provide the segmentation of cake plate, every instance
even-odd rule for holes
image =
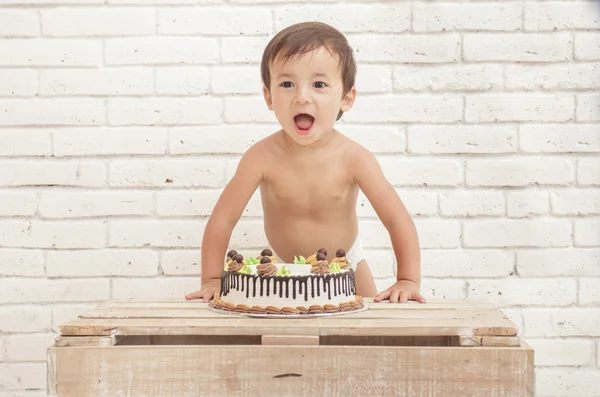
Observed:
[[[237,315],[254,318],[304,318],[325,317],[329,317],[352,314],[364,311],[370,307],[365,303],[363,303],[363,307],[359,309],[345,312],[325,313],[292,314],[271,314],[263,313],[265,314],[251,313],[244,313],[219,309],[215,307],[212,301],[207,305],[209,309],[217,313],[229,315]]]

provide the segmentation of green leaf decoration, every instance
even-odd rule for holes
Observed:
[[[276,275],[279,276],[290,276],[291,274],[291,273],[290,269],[286,268],[286,267],[284,264],[279,270]]]
[[[331,263],[330,266],[330,271],[333,273],[337,273],[341,272],[341,266],[337,263]]]
[[[249,265],[246,264],[242,269],[240,269],[239,273],[246,274],[251,274],[252,272],[252,270]]]
[[[256,265],[260,263],[260,262],[257,258],[253,257],[249,257],[245,259],[244,262],[247,265]]]

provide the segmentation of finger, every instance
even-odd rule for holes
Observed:
[[[185,296],[186,300],[190,300],[202,298],[203,294],[201,290],[200,291],[196,291]]]
[[[204,294],[204,302],[208,302],[213,299],[216,290],[214,289],[213,289],[206,291]]]
[[[401,291],[399,295],[400,300],[399,298],[400,303],[406,303],[408,300],[408,292],[404,291]]]
[[[374,302],[380,302],[380,301],[388,299],[390,295],[390,293],[389,289],[386,290],[380,293],[374,298]]]
[[[415,299],[417,302],[422,303],[426,303],[426,301],[424,297],[422,295],[418,294]]]
[[[390,294],[390,302],[393,303],[398,303],[399,293],[400,295],[400,290],[396,289],[397,290],[393,290]]]

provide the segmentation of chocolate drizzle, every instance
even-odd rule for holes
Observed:
[[[264,284],[264,278],[260,278],[260,296],[263,296],[264,287],[263,282]]]
[[[252,293],[252,297],[261,296],[271,296],[271,279],[273,284],[272,294],[276,296],[279,292],[279,297],[283,297],[285,287],[285,297],[289,299],[290,293],[290,282],[293,300],[304,293],[304,300],[308,302],[308,283],[310,278],[311,293],[311,297],[314,298],[316,289],[316,296],[321,297],[321,289],[325,294],[326,292],[329,300],[333,297],[344,295],[348,297],[355,295],[354,271],[350,270],[345,272],[322,275],[284,276],[266,276],[251,274],[244,274],[235,272],[223,271],[221,277],[221,296],[227,296],[232,289],[244,292],[247,299]]]
[[[317,278],[319,279],[316,279],[316,284],[317,284],[316,288],[317,292],[317,296],[320,297],[321,288],[320,287],[320,281],[324,279],[320,278]]]
[[[267,285],[266,292],[266,296],[269,296],[270,294],[270,278],[266,278],[266,287]],[[263,279],[265,279],[264,277]],[[263,296],[262,294],[261,296]]]
[[[308,289],[305,283],[302,283],[299,279],[299,293],[302,294],[303,290],[303,284],[304,286],[304,291],[305,301],[308,301]]]

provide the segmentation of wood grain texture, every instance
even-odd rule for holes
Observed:
[[[227,318],[219,319],[208,318],[196,319],[185,318],[167,319],[83,319],[73,320],[60,328],[61,335],[91,335],[98,336],[109,335],[247,335],[432,335],[476,335],[515,336],[517,332],[516,327],[508,319],[498,318],[493,321],[475,318],[467,319],[410,319],[399,318],[377,319],[354,319],[340,316],[336,318],[284,319]]]
[[[442,301],[425,304],[368,303],[370,310],[341,316],[298,319],[251,318],[234,314],[228,315],[213,312],[203,302],[167,301],[112,301],[100,305],[61,327],[56,349],[56,383],[58,396],[97,397],[151,397],[165,395],[188,396],[348,396],[377,396],[416,395],[424,397],[466,397],[473,396],[518,397],[533,396],[533,350],[526,345],[520,345],[516,327],[501,311],[486,303],[462,301]]]
[[[463,301],[442,301],[423,304],[394,304],[387,302],[374,303],[370,299],[369,310],[340,316],[302,319],[256,319],[235,314],[225,315],[209,310],[207,304],[196,301],[150,301],[144,302],[117,301],[104,303],[59,328],[63,336],[165,335],[299,335],[316,336],[335,335],[368,336],[517,336],[517,328],[501,311],[486,303]]]
[[[57,337],[55,341],[55,347],[82,346],[114,346],[124,337],[120,336],[113,335],[104,337],[100,336],[94,336],[90,337],[86,336],[78,336],[74,337],[62,336]]]
[[[57,395],[57,378],[56,353],[56,349],[54,344],[47,349],[46,356],[46,374],[47,372],[46,381],[46,391],[47,395]]]
[[[519,397],[532,396],[533,377],[528,375],[533,371],[532,350],[524,348],[405,347],[316,346],[126,346],[122,347],[66,347],[57,349],[58,396],[99,397],[118,396],[143,397],[167,395],[178,396],[226,396],[230,397],[245,396],[279,397],[290,396],[385,396],[416,395],[424,397],[470,397],[492,395],[496,397]]]

